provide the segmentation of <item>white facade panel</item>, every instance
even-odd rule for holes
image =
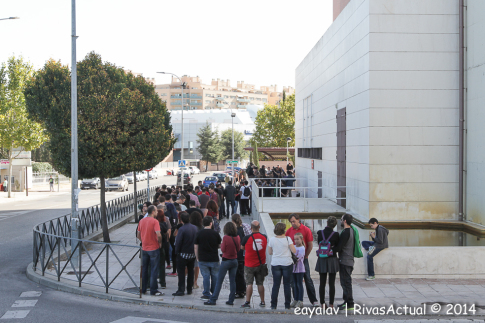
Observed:
[[[467,101],[466,108],[466,163],[465,212],[467,220],[485,225],[485,126],[485,40],[485,1],[477,0],[467,0],[466,39],[466,85],[467,89],[466,96]]]
[[[370,70],[377,71],[432,71],[449,70],[451,69],[457,71],[459,68],[459,56],[457,52],[378,52],[374,52],[370,57]]]
[[[371,126],[394,126],[398,127],[409,126],[432,127],[452,127],[457,126],[457,118],[459,117],[459,113],[458,109],[439,109],[417,108],[412,107],[408,108],[396,108],[392,109],[380,108],[379,109],[375,108],[371,109],[370,114],[370,120]]]
[[[370,33],[407,33],[428,34],[432,33],[443,34],[447,34],[458,33],[458,6],[456,6],[456,13],[444,15],[442,14],[421,14],[413,15],[399,14],[387,15],[383,14],[379,15],[372,15],[372,19],[370,21]]]
[[[374,51],[397,52],[457,52],[459,48],[458,44],[459,34],[437,34],[401,33],[371,33],[369,38],[370,40],[370,46]]]
[[[459,101],[459,90],[404,90],[400,89],[396,90],[377,90],[373,89],[371,93],[375,94],[370,97],[370,105],[374,108],[450,108],[457,109]]]
[[[369,139],[374,146],[387,146],[391,145],[406,146],[437,146],[450,145],[457,146],[459,141],[458,139],[459,131],[459,127],[371,127]]]
[[[457,8],[457,0],[383,0],[373,0],[370,4],[370,13],[373,14],[417,14],[421,15],[426,14],[442,15],[451,14],[456,14]]]

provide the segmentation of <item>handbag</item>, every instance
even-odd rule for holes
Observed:
[[[293,264],[297,264],[298,260],[299,260],[297,256],[291,251],[290,246],[288,239],[288,237],[286,237],[287,239],[288,244],[288,248],[290,252],[293,263]]]
[[[256,244],[255,239],[252,233],[251,236],[253,239],[253,241],[256,253],[258,257],[259,263],[260,261],[261,272],[264,277],[268,276],[269,272],[268,269],[267,264],[262,264],[261,257],[260,259],[259,251]]]

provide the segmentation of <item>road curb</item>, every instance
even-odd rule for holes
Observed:
[[[256,314],[293,314],[292,311],[281,310],[247,309],[242,309],[237,307],[225,308],[217,308],[200,305],[192,305],[169,303],[161,301],[151,301],[143,298],[129,297],[118,295],[112,295],[92,290],[82,287],[71,286],[61,282],[49,278],[38,273],[33,270],[33,263],[31,263],[27,266],[26,275],[28,279],[40,285],[56,290],[74,294],[112,301],[142,305],[179,308],[214,312],[227,313]]]

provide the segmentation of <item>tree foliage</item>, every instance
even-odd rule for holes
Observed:
[[[232,129],[227,129],[221,133],[220,140],[222,148],[222,159],[232,159]],[[234,131],[234,158],[237,159],[239,158],[244,159],[248,156],[247,151],[243,150],[246,148],[246,142],[244,139],[244,134],[238,131]]]
[[[206,122],[206,126],[200,128],[197,134],[198,139],[196,141],[198,146],[197,150],[201,155],[201,159],[206,161],[207,166],[209,162],[216,163],[223,159],[223,151],[217,131],[213,131],[210,124]]]
[[[0,67],[0,147],[4,147],[5,151],[1,155],[8,156],[9,162],[9,179],[12,175],[12,161],[23,151],[30,151],[40,146],[47,140],[47,136],[41,124],[30,119],[27,112],[24,91],[28,79],[33,75],[33,71],[32,67],[29,63],[24,61],[22,57],[16,58],[13,56],[8,59],[7,63],[3,63]],[[8,185],[8,197],[10,197],[11,189],[12,185]]]
[[[115,177],[127,172],[153,167],[167,156],[172,146],[172,129],[170,125],[170,116],[155,90],[153,85],[140,76],[136,77],[111,63],[102,61],[100,55],[91,52],[77,65],[78,101],[78,134],[79,178],[100,177],[103,187],[105,178]],[[49,60],[28,85],[26,91],[28,113],[36,120],[43,123],[51,137],[50,148],[54,168],[64,175],[71,176],[71,77],[69,68],[58,61]],[[102,217],[105,218],[104,190],[101,190]]]
[[[288,137],[292,138],[289,144],[290,146],[294,146],[295,138],[295,94],[292,94],[280,102],[280,106],[264,104],[265,106],[262,110],[258,111],[255,122],[256,128],[253,138],[259,147],[286,147]]]

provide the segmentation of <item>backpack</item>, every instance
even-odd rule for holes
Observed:
[[[245,197],[249,197],[251,193],[251,191],[249,187],[247,186],[245,186],[243,193],[243,194]]]
[[[165,215],[166,216],[169,218],[172,228],[172,232],[177,224],[178,220],[178,213],[175,208],[175,206],[171,203],[166,203],[167,211]]]
[[[354,257],[357,258],[361,258],[363,257],[363,253],[362,253],[360,240],[359,235],[357,228],[352,225],[351,226],[352,230],[353,228],[354,234]]]
[[[222,232],[221,231],[220,227],[220,223],[218,219],[214,218],[213,217],[214,230],[218,233]]]
[[[330,257],[334,255],[333,250],[330,248],[332,247],[329,241],[335,232],[332,232],[328,238],[326,240],[322,229],[322,234],[323,240],[319,243],[318,248],[316,251],[317,257],[321,258],[325,258]]]

